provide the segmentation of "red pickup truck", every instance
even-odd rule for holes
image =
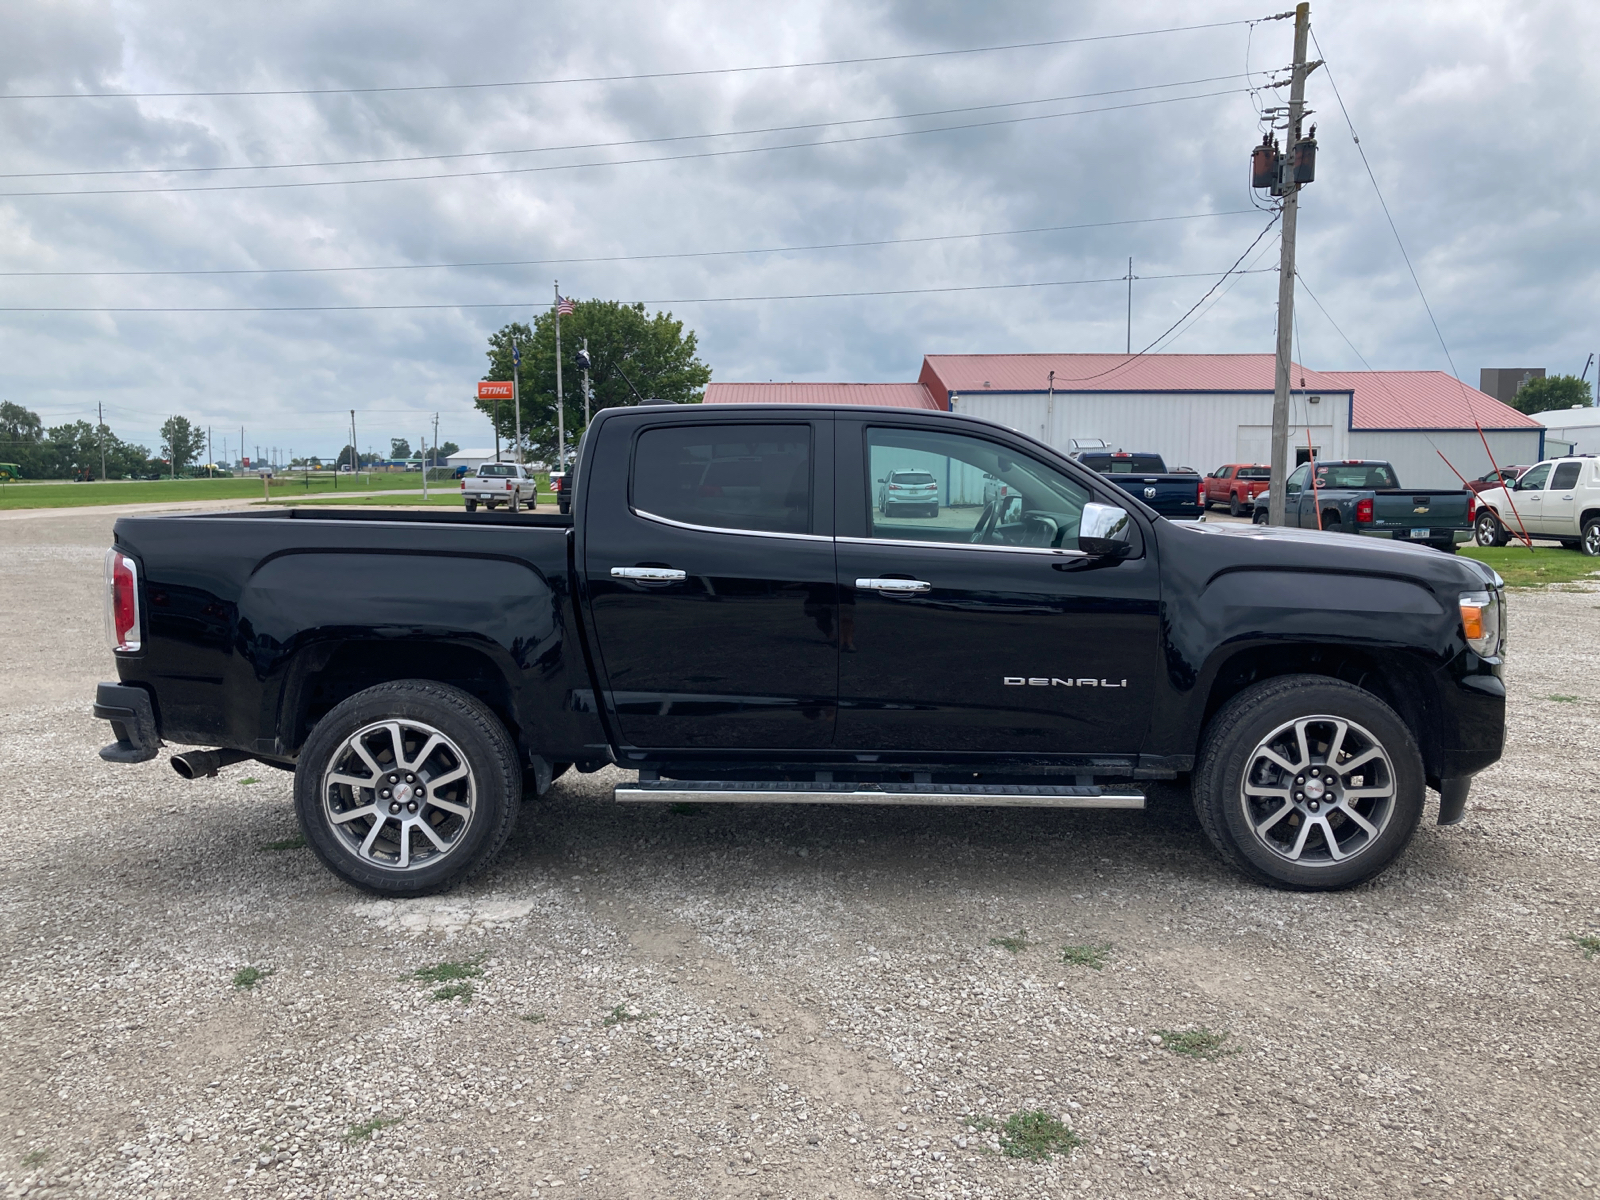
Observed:
[[[1228,464],[1205,476],[1204,508],[1208,510],[1214,504],[1225,504],[1232,516],[1239,516],[1253,510],[1256,497],[1268,490],[1270,483],[1270,466],[1261,464]]]

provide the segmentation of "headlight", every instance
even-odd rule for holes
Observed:
[[[1503,593],[1482,591],[1461,594],[1459,600],[1462,628],[1467,644],[1481,657],[1495,657],[1503,647],[1502,635],[1504,610]]]

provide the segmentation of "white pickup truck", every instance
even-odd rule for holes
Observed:
[[[1512,485],[1487,488],[1478,494],[1474,533],[1478,545],[1501,546],[1524,530],[1530,537],[1559,540],[1563,546],[1592,557],[1600,556],[1600,457],[1576,456],[1544,461],[1525,470]]]
[[[513,514],[524,508],[535,510],[537,502],[537,484],[535,476],[524,465],[494,462],[481,464],[474,472],[464,476],[461,481],[461,491],[466,511],[475,511],[480,503],[491,510],[504,503]]]

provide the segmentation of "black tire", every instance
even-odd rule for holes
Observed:
[[[1255,507],[1252,513],[1252,523],[1256,525],[1267,525],[1269,521],[1269,511],[1258,504]]]
[[[1241,515],[1242,510],[1237,493],[1230,493],[1228,507],[1230,516],[1237,518]]]
[[[1583,543],[1582,539],[1561,539],[1560,544],[1563,549],[1574,551],[1581,551],[1583,547]]]
[[[512,829],[521,792],[521,768],[515,746],[498,718],[481,701],[454,687],[422,680],[405,680],[376,685],[342,701],[317,723],[303,748],[295,773],[295,804],[300,827],[312,849],[330,870],[356,888],[388,897],[418,896],[450,889],[486,867],[501,850]],[[342,766],[355,778],[374,778],[376,786],[361,789],[326,778]],[[432,734],[442,735],[437,748],[407,769],[402,758],[425,749]],[[464,778],[427,790],[432,779],[449,776],[462,766],[468,768]],[[375,777],[352,746],[357,739],[381,772]],[[385,723],[394,723],[402,732],[401,752],[397,756]],[[382,794],[391,806],[387,815],[379,809]],[[434,832],[430,837],[420,826],[426,822]],[[411,779],[420,787],[413,798]]]
[[[1311,891],[1334,890],[1357,885],[1381,873],[1406,848],[1421,818],[1426,788],[1421,758],[1410,731],[1393,710],[1379,698],[1351,684],[1323,676],[1291,675],[1264,681],[1235,696],[1209,723],[1192,780],[1192,801],[1205,832],[1226,862],[1248,877],[1280,888]],[[1342,735],[1341,744],[1361,748],[1351,757],[1363,774],[1339,773],[1336,783],[1315,782],[1324,793],[1319,801],[1297,790],[1300,780],[1325,770],[1336,720],[1346,722],[1358,732]],[[1304,721],[1309,755],[1298,777],[1280,771],[1260,752],[1268,740]],[[1273,797],[1245,797],[1246,772],[1263,769],[1282,777],[1249,779],[1251,786],[1282,787],[1284,808],[1273,808]],[[1343,794],[1349,779],[1358,790],[1387,791],[1386,797],[1350,799]],[[1338,860],[1328,853],[1330,835],[1346,856]],[[1381,752],[1364,768],[1369,742]],[[1279,844],[1288,838],[1299,838],[1296,847]],[[1315,761],[1320,743],[1325,760]],[[1359,825],[1346,810],[1361,818]]]
[[[514,514],[518,513],[520,509],[519,505],[520,497],[518,493],[513,492],[508,502],[509,511]]]
[[[1479,547],[1495,547],[1504,546],[1510,538],[1508,532],[1492,511],[1479,512],[1474,523],[1474,540]]]
[[[1580,552],[1589,557],[1600,557],[1600,517],[1592,517],[1584,524],[1582,541],[1580,545]]]
[[[468,512],[475,512],[478,506],[478,502],[475,500],[467,500],[465,503],[465,510]]]

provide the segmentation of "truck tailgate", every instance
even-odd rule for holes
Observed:
[[[1467,491],[1383,490],[1374,492],[1373,527],[1385,529],[1401,529],[1460,530],[1470,527],[1469,515],[1470,495]]]

